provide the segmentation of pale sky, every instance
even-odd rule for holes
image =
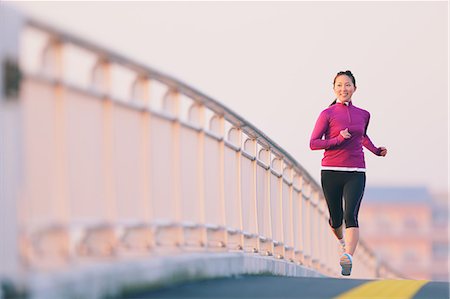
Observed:
[[[15,6],[42,20],[164,72],[196,88],[227,106],[261,130],[293,156],[318,181],[323,151],[310,151],[309,138],[318,115],[333,100],[332,81],[338,71],[350,69],[355,76],[358,89],[353,97],[353,104],[372,113],[368,133],[375,145],[388,147],[388,155],[384,158],[376,157],[366,150],[367,186],[423,185],[436,192],[447,191],[448,178],[448,2],[332,2],[28,2],[15,2]]]

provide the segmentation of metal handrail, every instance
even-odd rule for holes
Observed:
[[[248,121],[232,110],[204,93],[174,77],[154,69],[125,56],[92,43],[82,38],[74,36],[38,20],[30,18],[27,21],[29,25],[47,32],[58,37],[62,42],[75,44],[93,52],[97,53],[101,56],[108,57],[108,60],[115,62],[150,78],[165,84],[171,88],[199,102],[219,115],[224,117],[235,126],[260,143],[290,162],[294,168],[306,178],[316,189],[321,190],[320,186],[295,158],[286,151],[274,141]]]

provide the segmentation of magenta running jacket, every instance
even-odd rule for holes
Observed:
[[[362,146],[379,156],[382,149],[375,147],[367,134],[367,129],[370,118],[370,112],[354,106],[351,102],[347,105],[338,102],[321,112],[313,130],[310,141],[310,149],[317,150],[326,149],[322,161],[322,166],[336,167],[360,168],[365,169],[365,161]],[[340,135],[340,131],[347,128],[352,137],[347,140]]]

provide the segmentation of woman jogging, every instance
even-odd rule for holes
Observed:
[[[363,146],[378,156],[386,156],[387,152],[385,147],[375,147],[367,135],[370,113],[353,105],[352,96],[356,89],[356,83],[353,74],[349,71],[337,73],[333,83],[333,87],[336,99],[329,107],[321,112],[315,125],[310,141],[310,149],[315,150],[325,150],[324,156],[322,160],[321,181],[323,192],[327,203],[330,216],[329,222],[333,232],[339,241],[342,251],[340,262],[342,269],[342,275],[349,276],[352,268],[352,258],[359,240],[358,213],[364,191],[366,179]],[[344,220],[346,229],[343,233]],[[345,203],[345,211],[343,207],[343,199]]]

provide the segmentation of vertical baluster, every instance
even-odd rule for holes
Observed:
[[[181,213],[184,236],[184,245],[188,248],[196,250],[206,245],[205,209],[204,170],[204,110],[203,106],[197,103],[193,103],[190,107],[188,113],[188,123],[198,129],[182,127],[181,132],[181,141],[180,148],[181,158],[180,162],[181,170],[180,177],[182,184],[180,198],[182,212]]]
[[[160,155],[166,158],[164,166],[170,169],[164,172],[165,176],[160,180],[156,180],[157,176],[162,175],[154,168],[152,172],[152,182],[161,182],[162,186],[154,186],[155,195],[152,199],[153,206],[157,208],[157,218],[154,224],[156,245],[158,246],[157,250],[164,253],[175,250],[184,243],[183,233],[181,225],[181,193],[180,138],[181,125],[179,121],[180,106],[178,92],[170,87],[163,97],[162,105],[163,113],[172,119],[169,130],[165,129],[167,120],[154,122],[152,130],[151,143],[153,151],[152,153],[152,163],[161,165]],[[163,146],[169,148],[170,154],[166,156],[166,153],[162,152],[153,156],[159,149],[158,136],[165,141]],[[159,136],[159,131],[154,131],[157,126],[164,130],[169,136]],[[168,202],[173,205],[170,210],[166,208]]]
[[[324,265],[329,275],[333,275],[332,267],[334,263],[333,258],[333,253],[337,250],[335,246],[333,246],[332,239],[333,236],[330,232],[328,221],[328,211],[327,206],[325,200],[321,194],[320,199],[320,203],[322,211],[322,217],[321,224],[322,222],[323,239],[325,244],[323,249],[324,261]]]
[[[204,183],[205,197],[205,216],[207,228],[207,245],[210,250],[221,250],[226,247],[227,240],[227,236],[225,228],[225,216],[224,193],[224,143],[223,139],[224,131],[224,119],[216,115],[209,120],[209,132],[214,133],[215,138],[208,134],[205,141]]]
[[[59,258],[59,262],[64,263],[68,257],[69,253],[69,236],[68,231],[69,213],[69,201],[67,189],[67,157],[66,124],[66,105],[65,92],[63,84],[64,77],[63,46],[62,42],[56,39],[51,39],[48,50],[49,58],[54,63],[53,75],[56,80],[54,88],[55,108],[55,155],[55,169],[54,173],[55,177],[54,182],[55,192],[53,206],[55,210],[55,224],[60,227],[56,227],[54,232],[52,232],[54,240],[56,244],[52,244],[47,248],[49,249],[48,256]]]
[[[264,255],[273,255],[274,246],[273,242],[275,225],[273,222],[272,206],[271,189],[270,183],[271,179],[270,168],[270,151],[266,148],[262,147],[258,153],[256,171],[256,195],[258,227],[259,243],[260,253]]]
[[[49,138],[47,144],[40,140],[34,145],[54,154],[49,164],[45,166],[47,171],[46,178],[44,196],[29,194],[34,205],[44,206],[47,208],[31,215],[39,220],[30,222],[31,226],[27,227],[28,233],[27,238],[31,241],[28,253],[30,267],[48,268],[61,267],[69,261],[70,250],[69,233],[69,220],[67,184],[67,165],[66,138],[65,97],[63,85],[63,44],[56,38],[50,37],[42,55],[42,73],[53,82],[52,86],[45,86],[51,88],[51,92],[47,96],[46,101],[53,114],[47,116],[51,119],[42,126],[48,131],[44,132]],[[35,163],[41,158],[32,152],[30,156]],[[34,166],[33,173],[37,173],[38,169]],[[31,132],[33,127],[27,127]],[[35,121],[39,121],[36,117]]]
[[[244,245],[243,233],[243,214],[242,209],[243,209],[241,184],[242,180],[241,173],[241,161],[242,157],[240,146],[242,143],[241,138],[242,134],[240,129],[232,127],[228,132],[226,141],[224,171],[225,169],[224,194],[224,202],[226,211],[227,241],[228,250],[242,250]]]
[[[302,194],[304,199],[305,217],[305,224],[304,229],[305,233],[304,246],[304,261],[306,266],[311,267],[312,265],[312,227],[312,207],[309,190],[309,185],[307,181],[303,178],[302,189]]]
[[[315,270],[320,270],[319,268],[320,252],[320,248],[319,244],[321,236],[320,237],[319,224],[319,212],[317,202],[317,192],[314,190],[312,190],[310,198],[311,202],[312,210],[312,230],[313,236],[311,242],[312,240],[312,265]],[[311,190],[312,188],[311,184],[310,186]]]
[[[256,172],[257,168],[256,153],[256,140],[248,137],[244,142],[244,147],[241,157],[241,171],[242,209],[242,217],[244,236],[244,251],[257,252],[260,250],[258,242],[258,220],[257,215],[256,192]]]
[[[102,170],[103,184],[102,188],[103,198],[99,199],[102,203],[102,205],[105,210],[105,218],[96,223],[82,229],[82,235],[78,245],[77,252],[82,256],[92,256],[101,257],[115,255],[118,243],[117,235],[118,233],[115,191],[114,163],[113,158],[114,143],[113,136],[114,132],[113,128],[114,118],[114,104],[110,96],[111,86],[111,79],[110,62],[104,58],[100,58],[93,69],[92,76],[93,89],[103,96],[102,135]]]
[[[180,225],[182,217],[182,206],[181,202],[182,198],[181,189],[181,140],[181,125],[179,121],[180,109],[179,93],[174,89],[169,88],[163,100],[163,110],[176,118],[172,123],[172,165],[171,163],[173,178],[173,194],[175,206],[173,216],[173,223],[170,225],[169,230],[170,237],[175,241],[175,244],[180,246],[185,243],[185,240],[182,229],[179,225]],[[162,198],[157,200],[163,200]]]
[[[24,252],[29,248],[24,248],[19,232],[24,232],[27,216],[25,210],[29,208],[29,201],[23,197],[24,172],[25,166],[24,160],[26,151],[22,149],[24,130],[23,121],[19,116],[23,117],[23,98],[19,92],[19,87],[23,93],[24,81],[20,82],[18,63],[21,43],[19,42],[25,19],[15,10],[2,3],[0,9],[0,18],[2,24],[0,28],[0,128],[0,215],[1,222],[0,227],[0,277],[17,277],[23,273],[23,267],[26,263]],[[20,101],[16,101],[20,97]]]
[[[149,167],[151,167],[150,160],[150,118],[151,116],[148,109],[143,109],[140,114],[141,122],[141,146],[140,155],[142,163],[141,164],[141,171],[140,176],[141,180],[142,196],[141,200],[142,208],[145,212],[143,213],[146,220],[149,224],[152,217],[151,194],[150,190],[151,188],[150,181],[151,183]],[[150,80],[145,76],[139,76],[135,83],[135,94],[137,99],[147,108],[150,106]]]
[[[284,241],[283,212],[282,183],[282,171],[283,163],[281,158],[272,153],[273,157],[270,167],[270,192],[271,204],[272,226],[272,236],[274,240],[274,255],[278,258],[284,258],[285,254]]]
[[[294,218],[295,209],[296,205],[294,205],[293,175],[293,171],[292,166],[283,161],[284,167],[282,179],[283,190],[282,194],[283,208],[283,228],[284,238],[285,256],[288,261],[294,262],[295,260],[294,247],[295,249],[294,236],[294,227],[295,223]]]
[[[138,176],[139,180],[140,193],[139,206],[139,211],[142,211],[142,223],[125,227],[121,239],[121,244],[126,250],[126,254],[146,253],[155,246],[154,232],[150,224],[152,217],[151,194],[151,178],[150,169],[151,165],[150,160],[150,114],[148,110],[150,102],[150,81],[146,75],[138,75],[132,85],[131,94],[132,101],[141,108],[140,114],[136,116],[140,118],[140,139],[138,152],[140,164]]]
[[[294,212],[293,216],[295,225],[294,245],[295,247],[294,251],[295,257],[295,261],[299,264],[304,264],[304,228],[305,224],[304,209],[304,200],[302,194],[301,188],[302,181],[302,177],[296,172],[293,179],[293,186],[295,197],[294,199],[296,203],[297,207]]]
[[[321,250],[320,266],[323,272],[325,273],[329,273],[327,259],[329,255],[329,251],[330,251],[327,247],[327,238],[328,236],[325,225],[326,223],[325,212],[323,204],[323,200],[318,191],[318,198],[320,215],[319,219],[320,229],[320,236],[321,234],[320,243],[320,252]]]

